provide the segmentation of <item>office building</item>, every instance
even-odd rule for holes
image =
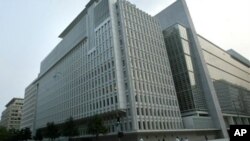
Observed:
[[[214,86],[216,82],[221,82],[222,78],[218,78],[212,74],[211,69],[215,64],[210,64],[203,52],[210,49],[212,43],[197,35],[186,5],[185,0],[178,0],[157,15],[153,17],[140,10],[134,5],[124,0],[91,0],[86,7],[59,36],[62,40],[42,62],[39,75],[26,89],[23,113],[28,113],[23,116],[22,127],[31,127],[33,131],[40,128],[44,128],[49,121],[59,125],[71,116],[76,120],[80,134],[77,138],[88,138],[87,121],[96,115],[100,115],[104,120],[104,124],[108,129],[108,133],[100,140],[117,140],[117,131],[123,131],[125,135],[122,140],[136,141],[142,139],[146,141],[175,140],[176,136],[187,137],[191,140],[196,141],[203,140],[205,136],[210,139],[219,138],[228,138],[227,131],[227,125],[237,122],[249,123],[247,116],[240,113],[237,103],[230,109],[226,109],[227,102],[221,99],[227,90],[233,89],[245,97],[245,101],[248,97],[247,83],[249,86],[249,79],[245,79],[246,86],[240,87],[231,84],[233,80],[224,79],[228,82]],[[238,63],[242,62],[247,63],[240,55],[232,51],[229,56]],[[247,72],[249,77],[249,66],[247,70],[244,66],[237,66]],[[248,111],[249,104],[244,102],[244,111]],[[225,88],[224,92],[219,93],[220,87]],[[235,99],[234,92],[229,96]],[[118,125],[117,119],[121,119]],[[211,54],[216,54],[211,50]]]
[[[230,124],[249,124],[249,113],[243,113],[243,110],[248,112],[249,104],[249,92],[250,80],[249,61],[234,51],[233,50],[225,51],[215,45],[196,33],[194,26],[186,5],[185,1],[179,0],[154,17],[160,21],[163,32],[174,80],[181,111],[183,118],[185,128],[193,128],[191,129],[199,128],[201,129],[216,128],[221,130],[220,134],[225,137],[228,138],[226,131],[229,127]],[[241,102],[240,99],[244,99],[245,100]],[[240,87],[235,85],[240,85]]]
[[[20,125],[20,129],[22,129],[29,128],[32,132],[34,129],[35,121],[36,106],[37,88],[38,86],[32,83],[25,89],[24,101],[23,105],[21,121]]]
[[[3,111],[2,112],[1,117],[0,126],[5,127],[6,126],[5,122],[6,124],[6,118],[7,120],[6,115],[6,109]]]
[[[198,38],[202,48],[203,55],[207,65],[210,76],[212,80],[219,100],[223,115],[225,121],[228,129],[230,124],[249,124],[250,120],[249,106],[250,100],[250,62],[245,58],[233,50],[231,49],[227,51],[220,48],[204,38],[198,34]]]
[[[242,61],[240,61],[226,51],[218,47],[201,36],[197,35],[202,48],[202,54],[205,60],[208,71],[216,91],[217,96],[218,96],[223,115],[228,129],[230,124],[249,124],[249,113],[246,111],[250,108],[248,107],[249,99],[249,65],[248,65]],[[202,83],[194,83],[199,81],[199,75],[195,66],[195,59],[190,58],[194,58],[190,49],[191,44],[180,37],[178,29],[180,28],[186,32],[183,33],[187,33],[187,29],[180,25],[174,25],[165,31],[166,42],[168,50],[170,61],[171,66],[175,83],[181,110],[184,117],[192,115],[207,116],[208,112],[205,102],[205,98],[202,93],[201,86],[198,86]],[[241,113],[242,115],[238,115]]]
[[[154,140],[171,138],[175,139],[175,131],[183,129],[183,124],[173,81],[162,32],[159,24],[153,17],[138,9],[135,5],[123,0],[91,0],[86,7],[59,36],[62,40],[48,56],[42,61],[39,76],[26,90],[25,99],[25,105],[24,113],[29,113],[28,110],[32,110],[32,99],[36,99],[36,105],[35,116],[23,115],[22,125],[29,126],[34,126],[33,131],[40,128],[44,128],[49,121],[59,125],[72,116],[78,123],[79,137],[88,137],[86,120],[96,115],[100,115],[104,120],[104,124],[108,128],[108,132],[102,140],[117,140],[117,132],[122,131],[125,133],[124,140],[137,140],[141,138],[149,140]],[[165,130],[170,132],[168,136],[165,135]],[[117,125],[118,117],[121,123]],[[35,119],[32,124],[33,117]]]
[[[20,127],[21,116],[21,112],[23,104],[23,99],[19,98],[13,98],[11,101],[10,100],[6,106],[6,109],[2,112],[1,121],[1,126],[5,127],[7,129],[19,129]]]
[[[209,75],[208,71],[202,52],[201,46],[198,40],[196,31],[195,29],[190,15],[185,0],[179,0],[174,3],[155,16],[155,18],[159,20],[164,36],[169,56],[169,59],[172,65],[171,66],[175,82],[178,97],[182,113],[185,128],[201,129],[202,128],[206,129],[210,128],[214,128],[219,129],[218,133],[220,137],[228,138],[228,135],[225,123],[222,115],[221,110],[218,99],[216,95],[215,89]],[[190,63],[193,59],[194,61]]]

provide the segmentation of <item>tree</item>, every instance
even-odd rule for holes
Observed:
[[[69,139],[74,136],[77,136],[79,134],[78,131],[77,126],[76,126],[72,117],[71,117],[65,121],[63,125],[63,129],[62,132],[63,136],[68,137],[68,139]]]
[[[43,139],[42,130],[41,129],[37,129],[36,131],[36,135],[34,136],[34,140],[42,141],[41,140]]]
[[[29,128],[25,128],[20,130],[14,130],[16,131],[11,133],[15,133],[12,135],[16,136],[17,139],[22,140],[26,140],[31,139],[31,132]]]
[[[9,138],[8,139],[12,141],[15,141],[20,139],[20,131],[16,129],[11,129],[7,132],[9,133]]]
[[[16,130],[16,134],[15,135],[18,140],[26,140],[25,137],[25,133],[24,129],[20,129],[22,130]]]
[[[23,139],[26,140],[31,139],[31,133],[32,135],[30,128],[25,128],[23,134]]]
[[[57,128],[55,124],[53,123],[55,122],[48,122],[45,130],[45,137],[46,137],[53,141],[57,138],[59,137],[59,133]]]
[[[21,129],[22,130],[15,129],[11,129],[8,131],[7,132],[6,128],[2,127],[0,127],[0,141],[9,140],[13,141],[20,140],[26,140],[31,139],[31,132],[29,128]]]
[[[26,129],[17,130],[19,129],[10,129],[9,132],[9,140],[26,140],[31,139],[31,132],[29,128],[24,128]]]
[[[100,134],[104,134],[107,133],[107,129],[104,125],[103,123],[103,119],[99,116],[95,116],[93,119],[92,118],[88,124],[88,131],[90,134],[94,134],[96,137],[96,141],[98,141],[98,138]]]
[[[7,140],[9,138],[9,134],[6,128],[1,126],[0,127],[0,140],[3,141]]]

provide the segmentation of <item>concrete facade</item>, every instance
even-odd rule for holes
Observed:
[[[23,99],[19,98],[13,98],[10,102],[9,101],[7,105],[6,103],[6,109],[2,112],[1,121],[1,126],[6,127],[6,129],[18,129],[20,128],[21,114],[22,114],[21,112],[23,105]]]
[[[32,131],[36,131],[34,130],[35,124],[35,120],[36,106],[36,102],[38,87],[36,83],[33,83],[29,85],[25,90],[24,102],[22,112],[22,116],[21,118],[20,129],[22,129],[28,128]]]
[[[88,138],[87,125],[83,122],[95,115],[103,116],[105,126],[109,129],[105,136],[101,136],[101,140],[117,140],[117,132],[122,130],[125,134],[124,140],[134,140],[157,141],[174,140],[177,136],[181,138],[187,137],[193,141],[204,140],[206,135],[209,139],[228,138],[227,129],[230,124],[234,124],[240,120],[244,123],[249,123],[248,116],[225,112],[225,107],[222,103],[217,88],[214,80],[221,80],[212,73],[212,67],[217,65],[209,61],[210,56],[205,53],[213,54],[212,43],[197,35],[191,18],[184,0],[177,1],[154,17],[140,10],[134,5],[124,0],[91,0],[73,22],[58,36],[63,39],[48,56],[42,61],[39,76],[31,85],[26,88],[24,105],[22,127],[30,127],[33,131],[45,127],[47,122],[62,123],[71,116],[82,124],[78,124],[80,136],[74,139]],[[245,88],[249,85],[249,68],[239,65],[236,73],[240,75],[236,81],[243,84]],[[170,48],[180,49],[183,53],[174,56],[166,51],[178,52]],[[246,61],[231,51],[230,55],[246,64]],[[116,123],[119,117],[120,124]],[[248,103],[243,106],[249,107]],[[182,81],[181,84],[175,80]],[[237,104],[235,109],[239,109]]]
[[[239,55],[235,56],[235,51],[232,50],[226,51],[217,46],[209,41],[203,37],[199,35],[198,34],[198,39],[201,45],[204,58],[208,68],[208,71],[210,75],[212,80],[224,80],[235,85],[237,85],[249,90],[250,90],[250,66],[249,59],[247,64],[247,59],[242,56],[240,58],[242,59],[239,59]],[[230,53],[234,52],[234,54]],[[245,61],[240,61],[243,60]]]
[[[229,138],[228,137],[228,135],[225,124],[220,107],[218,99],[216,95],[214,87],[211,79],[209,75],[207,67],[203,56],[202,55],[202,50],[200,44],[198,40],[196,31],[190,15],[185,1],[183,0],[179,0],[155,16],[155,18],[159,20],[163,31],[164,30],[165,30],[169,27],[177,23],[178,23],[188,28],[189,28],[190,32],[189,36],[190,42],[192,46],[192,53],[195,59],[196,59],[195,63],[197,71],[199,75],[199,83],[201,83],[202,91],[203,91],[208,111],[213,121],[215,127],[221,129],[221,137]]]
[[[249,106],[250,100],[249,101],[250,93],[250,62],[245,58],[233,50],[232,49],[227,51],[224,50],[207,40],[198,34],[198,38],[201,44],[202,50],[208,69],[209,73],[214,84],[217,95],[218,96],[225,122],[226,122],[227,128],[229,128],[229,125],[236,124],[249,124],[250,116],[249,110],[250,110]]]
[[[164,35],[167,49],[175,83],[178,98],[183,118],[185,128],[202,129],[216,128],[221,130],[221,137],[228,138],[227,131],[228,125],[238,123],[245,124],[249,124],[249,119],[247,114],[239,115],[239,104],[234,107],[235,110],[230,110],[235,112],[233,115],[224,108],[230,105],[225,106],[225,103],[233,103],[230,99],[226,99],[222,95],[227,96],[232,98],[239,93],[243,93],[241,99],[246,98],[245,103],[249,103],[248,99],[249,95],[248,93],[249,85],[249,61],[232,50],[226,52],[197,34],[196,32],[186,5],[185,1],[179,0],[155,16],[160,22]],[[224,87],[227,87],[228,93],[222,90],[222,84],[220,88],[217,82],[223,80],[228,82]],[[244,104],[244,108],[247,110],[248,104]],[[235,85],[242,85],[241,89]],[[228,83],[234,83],[234,87]],[[238,99],[236,103],[241,103]]]
[[[162,32],[159,23],[152,17],[139,9],[134,5],[124,0],[91,0],[86,7],[70,25],[64,30],[60,36],[62,40],[48,56],[42,61],[39,76],[26,90],[25,97],[25,106],[24,113],[30,114],[23,116],[22,126],[34,127],[33,130],[46,127],[47,122],[62,123],[71,116],[78,121],[84,121],[96,115],[100,115],[104,119],[104,123],[108,130],[107,136],[116,135],[118,131],[123,131],[125,135],[134,134],[143,138],[147,136],[143,132],[151,132],[158,137],[154,139],[164,138],[163,131],[182,131],[183,125],[175,90]],[[90,136],[87,133],[87,124],[82,123],[78,125],[80,137]],[[32,102],[35,98],[36,104],[34,112]],[[120,120],[120,124],[116,124],[118,116]],[[159,136],[158,132],[163,132]]]

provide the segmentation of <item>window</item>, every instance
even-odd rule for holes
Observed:
[[[141,123],[139,121],[138,124],[139,129],[141,129]]]
[[[141,108],[141,115],[144,115],[144,110],[145,109]]]
[[[107,106],[109,106],[109,98],[107,98]]]
[[[111,106],[113,103],[113,97],[111,97]]]
[[[118,103],[117,96],[115,96],[115,103]]]

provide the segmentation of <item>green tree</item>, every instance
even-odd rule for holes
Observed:
[[[32,133],[30,129],[31,128],[25,128],[23,134],[23,139],[26,140],[31,139],[31,135]]]
[[[20,129],[22,130],[16,130],[15,135],[18,140],[26,140],[25,137],[25,133],[24,129]]]
[[[8,139],[9,138],[9,134],[6,128],[1,126],[0,127],[0,141],[4,141]]]
[[[26,129],[17,130],[19,129],[10,129],[9,132],[9,140],[26,140],[31,139],[31,132],[29,128],[24,128]]]
[[[46,127],[45,130],[45,137],[46,137],[53,141],[60,136],[59,135],[58,129],[54,123],[55,122],[48,122]]]
[[[36,135],[34,136],[34,140],[42,141],[41,140],[43,139],[42,130],[41,129],[37,129],[36,131]]]
[[[11,129],[7,132],[9,132],[9,138],[8,139],[12,141],[15,141],[20,139],[20,131],[16,129]]]
[[[71,137],[79,135],[77,127],[75,124],[75,123],[72,117],[71,117],[64,122],[62,132],[63,136],[68,137],[69,140]]]
[[[91,135],[92,134],[96,136],[96,141],[98,141],[99,136],[100,134],[104,134],[107,133],[107,129],[104,125],[103,123],[103,119],[99,116],[96,116],[90,120],[88,124],[88,131]]]

